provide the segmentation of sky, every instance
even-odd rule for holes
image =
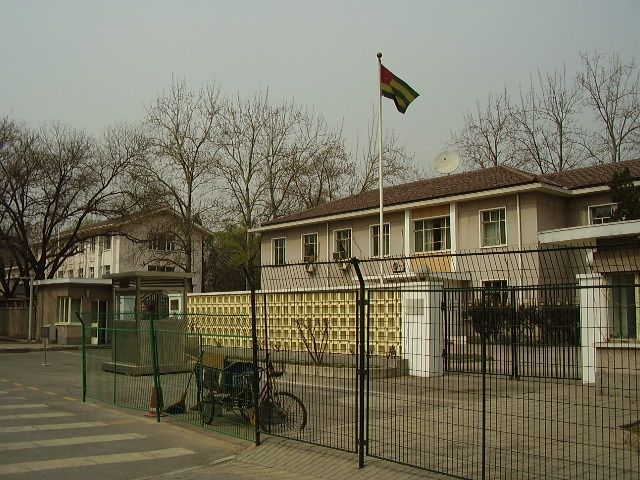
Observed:
[[[415,156],[417,167],[428,170],[434,156],[448,146],[452,132],[462,128],[464,113],[505,87],[516,93],[519,85],[527,85],[532,74],[565,68],[571,76],[579,69],[579,52],[619,53],[624,59],[640,58],[640,0],[598,0],[368,1],[298,0],[122,1],[58,0],[54,1],[0,0],[0,116],[7,115],[35,127],[55,120],[97,135],[113,122],[137,122],[144,116],[145,106],[170,85],[172,76],[185,80],[193,90],[213,81],[226,93],[247,96],[267,87],[273,99],[292,99],[324,116],[329,125],[342,126],[346,140],[364,139],[378,104],[378,72],[376,52],[383,52],[383,64],[421,94],[404,115],[397,112],[391,100],[383,100],[383,123]]]

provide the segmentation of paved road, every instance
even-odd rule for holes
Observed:
[[[81,363],[79,352],[51,352],[47,358],[51,366],[42,366],[42,355],[34,353],[0,354],[0,478],[50,480],[75,478],[110,479],[126,479],[155,476],[228,458],[247,447],[249,443],[219,438],[203,432],[164,422],[159,424],[153,419],[146,418],[136,411],[117,409],[105,404],[81,401]]]

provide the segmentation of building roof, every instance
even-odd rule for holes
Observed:
[[[389,206],[499,189],[530,184],[546,184],[550,186],[571,190],[607,184],[611,179],[612,174],[627,167],[634,178],[640,178],[640,159],[628,161],[588,167],[560,172],[537,175],[506,166],[499,166],[459,173],[451,175],[421,180],[384,188],[384,205]],[[326,203],[307,210],[284,216],[265,222],[262,226],[268,226],[371,209],[379,206],[378,190],[376,189]]]

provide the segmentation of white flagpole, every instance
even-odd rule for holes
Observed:
[[[384,254],[384,234],[383,221],[384,223],[383,208],[384,203],[383,196],[383,163],[382,148],[383,150],[382,141],[383,143],[382,136],[383,132],[382,123],[382,103],[381,80],[381,63],[382,53],[378,51],[377,55],[379,67],[378,83],[379,101],[379,133],[378,131],[379,139],[379,255],[381,259]]]

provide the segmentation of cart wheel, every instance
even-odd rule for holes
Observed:
[[[293,394],[286,392],[278,392],[270,399],[265,400],[261,408],[261,421],[266,430],[271,433],[280,434],[290,430],[304,430],[307,420],[307,413],[306,408],[301,400]]]
[[[215,401],[214,396],[212,391],[208,390],[205,396],[203,396],[202,401],[200,407],[200,412],[202,420],[204,424],[209,425],[212,423],[215,416],[220,407],[217,406]]]

